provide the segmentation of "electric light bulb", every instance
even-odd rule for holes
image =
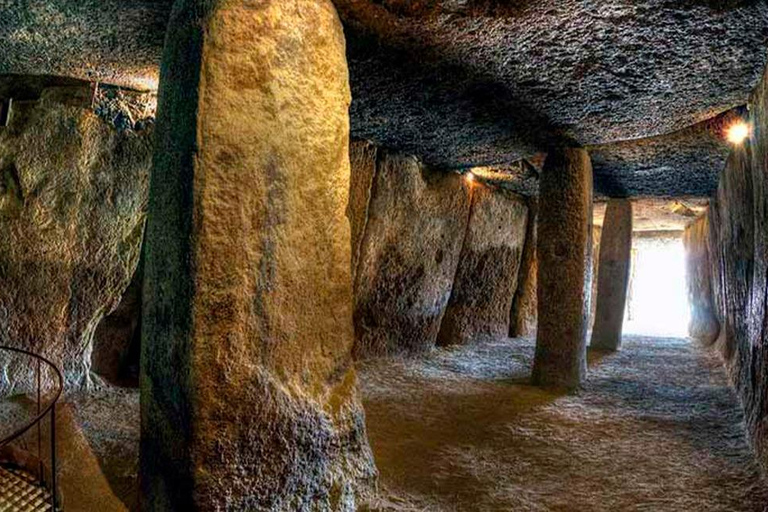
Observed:
[[[738,145],[742,144],[750,135],[750,125],[743,121],[738,121],[733,124],[728,128],[726,132],[726,136],[727,140],[733,144]]]

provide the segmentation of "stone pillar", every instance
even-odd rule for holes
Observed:
[[[689,324],[689,336],[705,346],[711,346],[716,340],[720,332],[720,326],[714,301],[713,284],[713,272],[712,259],[709,253],[709,239],[710,231],[709,214],[705,213],[686,227],[683,237],[686,254],[686,280],[691,317]]]
[[[526,233],[526,239],[520,266],[517,289],[513,301],[510,317],[509,337],[532,337],[536,335],[537,313],[537,278],[538,260],[536,252],[537,239],[536,232],[537,228],[538,202],[537,198],[529,198],[527,202],[528,208],[528,219]]]
[[[529,211],[523,198],[512,193],[483,184],[473,184],[471,212],[450,297],[438,335],[437,343],[442,346],[466,344],[485,339],[506,338],[509,332],[510,313],[513,299],[518,285],[518,275],[525,239]]]
[[[592,203],[593,192],[591,160],[584,149],[554,149],[549,154],[545,163],[540,184],[540,195],[537,251],[539,260],[538,289],[538,324],[536,353],[533,372],[533,382],[538,385],[571,388],[579,387],[586,374],[586,331],[588,316],[591,271]]]
[[[368,206],[351,205],[356,212],[367,208],[367,216],[356,268],[355,299],[356,357],[362,359],[393,356],[410,357],[429,352],[435,345],[443,316],[450,298],[469,218],[471,196],[468,182],[457,174],[424,168],[416,158],[379,150]]]
[[[618,350],[621,345],[622,332],[627,295],[631,261],[632,233],[632,203],[626,199],[611,199],[607,206],[603,226],[599,253],[599,269],[595,320],[590,347],[601,350]]]
[[[177,0],[171,15],[162,65],[155,152],[146,240],[142,348],[141,402],[142,420],[140,476],[142,511],[216,510],[353,510],[376,478],[350,356],[353,340],[349,223],[345,217],[349,183],[349,89],[342,27],[330,0]]]

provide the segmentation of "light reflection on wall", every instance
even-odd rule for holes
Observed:
[[[624,333],[652,336],[686,337],[689,319],[689,311],[685,280],[685,254],[682,239],[677,236],[666,236],[661,238],[641,237],[635,236],[633,247],[633,258],[632,278],[625,316]]]

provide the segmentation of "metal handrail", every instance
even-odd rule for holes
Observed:
[[[40,465],[39,475],[41,483],[44,487],[48,487],[51,492],[51,499],[54,512],[58,511],[56,448],[56,411],[55,407],[63,390],[63,377],[56,365],[49,360],[37,354],[21,349],[5,346],[0,346],[0,351],[12,352],[29,357],[37,361],[36,377],[37,415],[30,421],[7,436],[0,440],[0,448],[6,446],[37,426],[37,454]],[[51,482],[49,487],[43,478],[42,463],[41,422],[50,412],[50,433]],[[55,387],[52,399],[47,406],[41,409],[41,367],[42,363],[53,371],[55,378]]]

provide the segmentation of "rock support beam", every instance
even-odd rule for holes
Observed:
[[[151,181],[144,289],[141,392],[142,425],[140,470],[142,511],[219,510],[355,510],[376,476],[369,448],[351,360],[353,337],[349,222],[344,218],[349,186],[349,89],[342,27],[330,0],[177,0],[174,6],[162,65],[154,167]]]
[[[495,339],[508,336],[512,302],[518,285],[518,276],[526,235],[528,211],[525,201],[514,194],[476,182],[473,186],[471,213],[449,302],[442,320],[437,342],[440,346],[468,344],[484,339]]]
[[[537,250],[539,261],[538,288],[538,324],[536,353],[533,372],[533,382],[541,386],[574,388],[580,385],[586,374],[586,331],[588,319],[591,275],[593,182],[590,158],[585,149],[551,149],[544,166],[540,187],[540,194]]]
[[[591,347],[601,350],[618,350],[621,345],[622,332],[631,264],[632,228],[632,202],[626,199],[611,199],[607,207],[602,232],[599,253],[599,266],[595,321],[591,341]]]

